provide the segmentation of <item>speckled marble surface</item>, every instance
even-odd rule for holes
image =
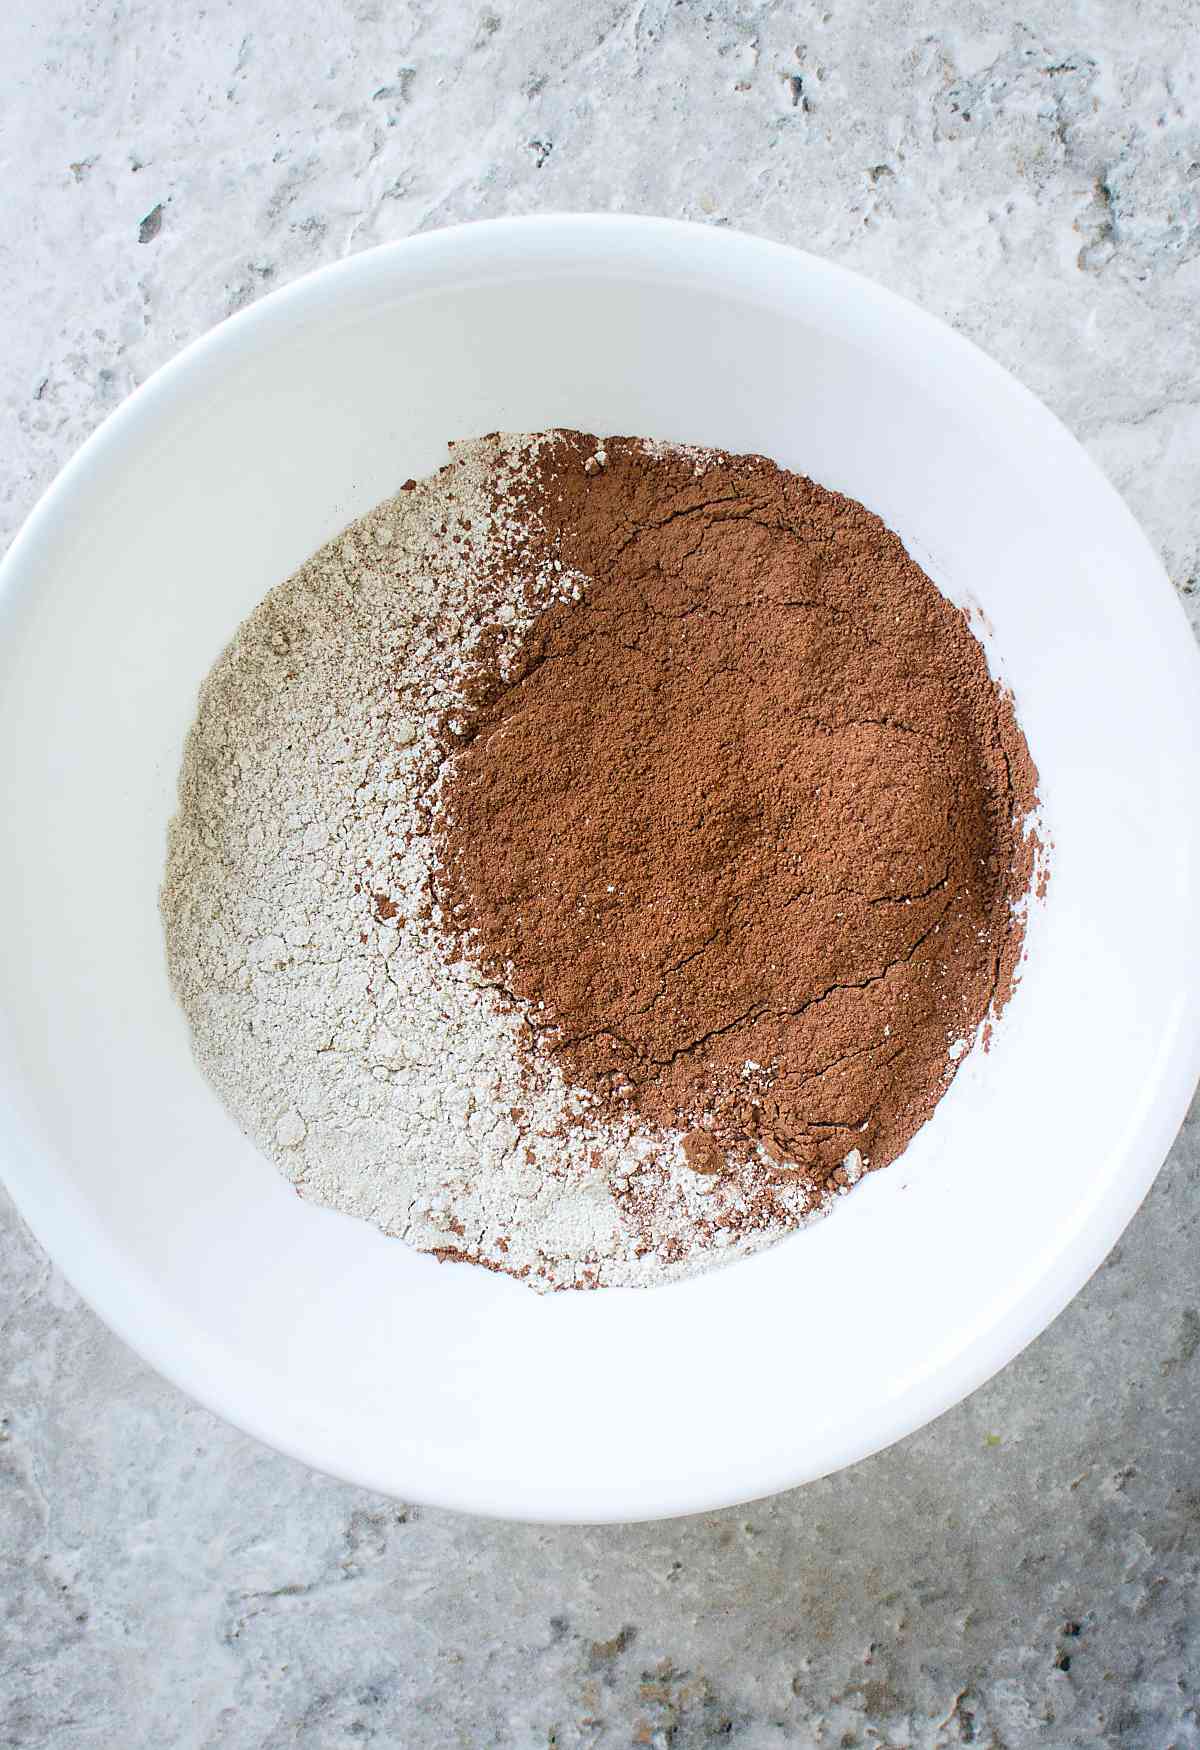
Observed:
[[[378,1499],[313,1475],[233,1432],[152,1375],[81,1307],[5,1204],[0,1212],[0,1745],[17,1747],[468,1746],[982,1746],[1200,1746],[1200,1203],[1200,1112],[1195,1112],[1139,1217],[1083,1294],[1020,1360],[941,1422],[850,1472],[754,1507],[661,1526],[558,1530],[483,1523]],[[0,544],[103,414],[183,343],[261,292],[348,251],[467,217],[566,208],[650,211],[739,226],[826,253],[916,298],[992,351],[1068,420],[1141,517],[1193,615],[1200,617],[1200,8],[1189,0],[937,7],[924,0],[776,5],[727,0],[491,0],[242,0],[11,0],[0,12],[0,398],[5,412]]]

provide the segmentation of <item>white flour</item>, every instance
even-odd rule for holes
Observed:
[[[721,1225],[744,1198],[737,1173],[705,1178],[686,1167],[678,1138],[653,1138],[588,1120],[588,1096],[567,1087],[558,1069],[520,1051],[520,1016],[506,1012],[468,964],[451,962],[427,908],[432,846],[426,823],[436,720],[455,706],[480,637],[499,631],[514,652],[538,609],[553,599],[575,599],[587,584],[552,563],[539,576],[521,575],[521,511],[492,519],[498,483],[509,506],[519,503],[521,467],[542,439],[508,438],[458,445],[450,467],[364,516],[262,601],[208,676],[185,752],[162,897],[169,972],[192,1029],[197,1059],[237,1122],[307,1198],[359,1216],[425,1250],[464,1254],[543,1288],[654,1283],[772,1243],[805,1217],[802,1186],[787,1217],[768,1230],[736,1236]],[[497,583],[497,542],[517,575]]]

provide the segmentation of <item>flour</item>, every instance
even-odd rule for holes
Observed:
[[[591,1100],[523,1044],[521,1013],[466,962],[452,960],[430,908],[431,816],[438,786],[439,728],[464,704],[464,683],[483,639],[498,647],[502,674],[540,610],[556,600],[578,600],[588,583],[553,560],[527,561],[520,480],[542,439],[499,437],[457,446],[446,470],[388,499],[320,551],[255,609],[208,676],[186,746],[161,898],[170,977],[190,1024],[198,1062],[242,1129],[306,1198],[363,1218],[420,1249],[509,1272],[537,1289],[660,1282],[772,1243],[812,1213],[803,1186],[783,1195],[780,1220],[756,1231],[731,1232],[728,1221],[749,1205],[750,1187],[736,1174],[707,1177],[688,1168],[680,1135],[654,1136],[589,1115]]]

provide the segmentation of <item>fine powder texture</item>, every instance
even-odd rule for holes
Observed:
[[[208,677],[184,759],[162,897],[169,969],[203,1067],[240,1125],[309,1199],[355,1214],[441,1258],[469,1258],[543,1288],[656,1283],[774,1242],[896,1154],[933,1109],[963,1053],[1012,989],[1035,842],[1026,829],[1037,781],[1023,739],[970,631],[873,515],[760,459],[549,432],[461,444],[441,474],[407,487],[335,539],[257,607]]]
[[[1029,882],[1031,847],[1021,830],[1037,781],[1009,699],[994,683],[971,630],[880,521],[859,505],[754,457],[649,456],[636,440],[609,440],[601,467],[586,468],[595,440],[565,433],[538,458],[533,503],[548,549],[590,580],[584,600],[552,608],[535,623],[516,675],[483,691],[442,803],[448,838],[439,897],[460,945],[522,1005],[540,1046],[608,1109],[692,1134],[687,1154],[698,1171],[767,1159],[759,1212],[773,1217],[781,1171],[824,1185],[854,1148],[874,1168],[894,1160],[945,1090],[950,1045],[968,1037],[1010,990],[1020,939],[1011,906]]]

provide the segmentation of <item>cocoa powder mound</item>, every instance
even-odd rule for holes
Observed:
[[[736,456],[558,432],[540,447],[524,492],[531,541],[589,581],[578,602],[557,602],[539,615],[516,662],[479,661],[468,713],[453,724],[435,828],[441,842],[433,899],[451,944],[526,1018],[530,1051],[549,1054],[599,1108],[664,1136],[684,1132],[684,1159],[701,1175],[758,1162],[763,1173],[751,1225],[771,1219],[771,1181],[803,1175],[815,1197],[895,1158],[934,1109],[975,1031],[1010,996],[1025,927],[1013,904],[1029,890],[1036,842],[1026,829],[1038,779],[1008,694],[994,682],[963,614],[944,599],[891,531],[861,505],[756,456]]]

